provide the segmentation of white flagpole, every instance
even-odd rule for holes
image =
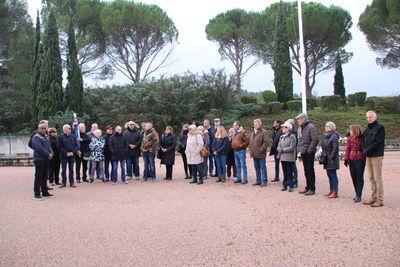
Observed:
[[[306,86],[306,80],[307,78],[305,74],[306,73],[305,52],[304,45],[303,24],[302,11],[302,7],[301,0],[298,0],[298,10],[299,30],[299,41],[300,45],[299,58],[301,66],[301,79],[302,105],[302,109],[303,113],[307,114],[307,105]]]

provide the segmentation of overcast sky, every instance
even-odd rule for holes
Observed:
[[[174,22],[179,32],[178,44],[173,55],[174,63],[154,75],[182,73],[188,71],[201,73],[212,68],[225,68],[227,72],[234,73],[233,65],[228,61],[221,61],[217,45],[206,39],[205,28],[209,20],[218,14],[234,8],[240,8],[250,11],[260,11],[276,1],[268,0],[264,1],[258,0],[204,0],[198,1],[176,0],[142,0],[143,3],[156,4],[162,8]],[[365,38],[357,26],[359,17],[366,7],[373,0],[314,0],[314,2],[320,2],[326,5],[338,5],[349,11],[353,18],[353,26],[351,30],[353,37],[352,41],[345,47],[347,51],[353,52],[354,56],[349,63],[343,66],[346,90],[347,93],[366,91],[369,96],[400,94],[400,70],[381,69],[375,62],[377,54],[370,50]],[[260,63],[249,71],[243,79],[243,89],[251,91],[260,91],[273,88],[273,72],[270,67]],[[333,78],[334,72],[330,71],[317,75],[317,80],[313,93],[318,96],[333,94]],[[41,5],[41,0],[27,0],[28,8],[32,18],[36,18],[36,11]],[[116,75],[113,79],[106,82],[108,84],[123,84],[130,82],[121,75]],[[294,71],[294,93],[301,93],[299,75]],[[97,81],[85,79],[85,83],[92,86],[104,84]]]

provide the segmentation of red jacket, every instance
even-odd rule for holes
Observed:
[[[353,139],[353,138],[349,136],[347,139],[346,149],[345,156],[345,160],[365,160],[366,157],[365,156],[363,152],[363,139],[361,138]]]

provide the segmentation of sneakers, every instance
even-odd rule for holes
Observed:
[[[89,183],[92,184],[94,183],[94,180],[92,179],[90,179]]]
[[[34,200],[38,201],[42,201],[44,199],[40,196],[34,196]]]
[[[122,184],[127,184],[128,182],[127,181],[123,181]]]
[[[116,182],[112,182],[113,185],[116,185],[118,183]]]
[[[289,187],[289,192],[293,192],[294,190],[295,189],[291,187],[290,189]]]
[[[127,180],[132,180],[133,178],[131,176],[127,176]]]

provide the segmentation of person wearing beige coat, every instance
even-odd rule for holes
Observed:
[[[195,183],[199,184],[203,184],[203,179],[202,164],[204,159],[200,156],[200,152],[204,145],[204,143],[202,135],[196,131],[196,126],[194,125],[189,126],[189,131],[187,139],[186,149],[185,151],[188,165],[192,172],[193,180],[189,183],[195,184]]]

